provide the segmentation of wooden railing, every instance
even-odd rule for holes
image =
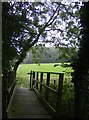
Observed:
[[[30,89],[34,89],[35,91],[41,99],[49,109],[54,115],[55,116],[59,118],[60,115],[61,117],[61,102],[62,94],[63,78],[64,74],[62,73],[46,72],[34,71],[32,71],[29,73],[26,74],[30,74]],[[55,89],[52,87],[51,86],[51,74],[54,74],[58,76],[58,79],[56,80],[54,80],[54,87],[56,82],[57,82],[57,89]],[[55,97],[53,98],[50,98],[55,102],[55,107],[52,106],[52,104],[50,104],[49,96],[51,95],[51,97],[52,97],[53,94],[53,97],[55,93]],[[46,83],[44,83],[44,75],[45,73],[47,77],[46,78]],[[57,98],[56,99],[56,100],[53,99]],[[45,92],[42,92],[43,91]]]
[[[16,73],[13,71],[8,73],[7,82],[7,107],[9,103],[12,95],[13,93],[14,87],[15,89],[16,81]]]
[[[7,118],[7,110],[11,97],[13,93],[14,88],[16,83],[16,76],[15,72],[11,72],[6,69],[3,70],[2,84],[2,116],[3,120],[5,118]]]

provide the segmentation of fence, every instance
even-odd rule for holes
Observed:
[[[34,71],[32,71],[29,73],[26,74],[30,74],[30,89],[34,89],[36,93],[40,96],[41,99],[45,104],[49,109],[50,107],[51,112],[58,117],[61,116],[61,102],[62,94],[63,78],[64,74],[62,73],[46,72]],[[51,74],[57,75],[58,76],[58,80],[56,80],[54,80],[54,86],[56,83],[56,81],[58,82],[57,85],[57,89],[55,89],[50,85],[51,81],[50,78],[51,80]],[[51,99],[55,102],[55,106],[54,109],[51,103],[50,105],[50,99],[49,101],[50,94],[52,98],[53,93],[54,94],[57,96]],[[46,74],[46,81],[44,84],[44,78],[43,80],[44,74]],[[54,100],[56,97],[56,101]]]
[[[2,116],[3,120],[5,118],[7,118],[7,108],[10,101],[11,97],[13,93],[14,88],[16,83],[16,73],[13,71],[9,71],[6,69],[3,70],[2,84]]]

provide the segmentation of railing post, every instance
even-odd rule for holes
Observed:
[[[59,74],[58,89],[57,94],[57,98],[56,109],[56,113],[58,118],[61,117],[61,104],[62,92],[63,82],[63,78],[64,74],[60,73],[62,74]]]
[[[32,88],[35,84],[35,72],[33,70],[33,75],[32,84]]]
[[[30,73],[30,90],[32,87],[32,70]]]
[[[7,111],[6,113],[7,105],[7,76],[8,78],[7,73],[8,72],[5,68],[3,71],[2,84],[2,119],[6,119],[7,117]]]
[[[54,80],[54,86],[56,86],[56,80]]]
[[[38,79],[39,73],[37,71],[36,82],[36,88],[38,91]]]
[[[43,73],[41,73],[40,76],[40,82],[41,84],[43,80]],[[42,85],[40,84],[40,93],[42,90]]]
[[[50,82],[50,73],[47,73],[47,78],[46,85],[49,86]],[[48,89],[46,87],[45,94],[45,98],[48,102],[48,97],[49,93]]]

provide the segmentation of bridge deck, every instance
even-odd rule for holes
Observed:
[[[14,95],[13,93],[12,99],[9,106],[7,111],[8,113],[9,118],[52,118],[51,114],[50,114],[41,102],[34,91],[32,91],[27,88],[15,88]]]

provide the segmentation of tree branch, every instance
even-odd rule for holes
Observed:
[[[56,28],[51,29],[53,28],[51,28],[47,30],[44,31],[47,31],[54,30],[52,31],[57,30],[61,32],[65,32],[59,28],[58,29]]]
[[[62,6],[64,7],[68,14],[74,18],[76,17],[72,14],[74,13],[69,12],[67,8],[66,9],[66,5],[61,3]]]
[[[19,65],[23,60],[25,56],[27,51],[33,46],[35,46],[33,45],[37,43],[40,36],[42,34],[46,27],[48,27],[51,23],[52,25],[52,23],[57,16],[55,16],[55,18],[54,16],[57,10],[58,10],[59,6],[58,6],[54,12],[53,14],[48,21],[48,22],[45,23],[45,24],[39,32],[39,33],[34,41],[33,42],[33,37],[29,37],[31,38],[27,40],[26,44],[25,44],[21,53],[18,60],[15,65],[14,68],[15,72],[16,71]],[[29,42],[30,40],[30,44],[28,44]],[[54,17],[54,19],[52,18]],[[52,20],[52,21],[51,22],[51,20]]]
[[[54,15],[55,15],[55,13],[56,13],[59,7],[58,5],[52,16],[50,17],[50,19],[48,20],[48,22],[46,22],[46,24],[44,25],[43,29],[46,28],[47,26],[51,25],[54,20],[53,17],[55,18]],[[53,19],[53,20],[52,19]],[[51,21],[52,20],[52,21]]]

